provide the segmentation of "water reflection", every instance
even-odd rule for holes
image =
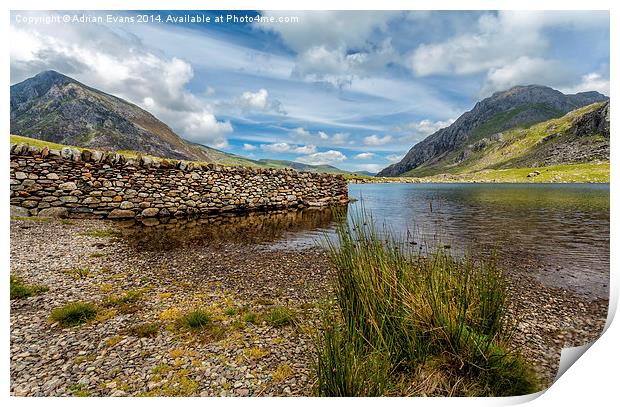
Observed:
[[[129,244],[142,251],[166,251],[182,247],[196,247],[209,244],[227,242],[255,244],[285,240],[289,237],[316,233],[320,234],[323,230],[327,231],[332,225],[333,220],[331,208],[262,212],[242,214],[225,214],[193,219],[145,219],[141,221],[131,221],[120,223],[122,236]]]
[[[472,247],[491,247],[497,250],[506,267],[519,267],[534,272],[545,284],[565,288],[599,297],[607,297],[609,277],[609,185],[441,184],[353,184],[349,190],[350,196],[360,200],[350,205],[349,216],[362,206],[372,215],[378,227],[387,226],[397,235],[406,237],[408,232],[413,232],[415,243],[440,242],[456,251]],[[219,242],[260,243],[273,250],[309,247],[326,235],[333,237],[334,222],[331,209],[302,210],[220,216],[191,220],[171,219],[167,221],[147,220],[146,225],[132,223],[123,229],[123,234],[129,242],[140,250],[171,250],[178,247],[192,247]]]

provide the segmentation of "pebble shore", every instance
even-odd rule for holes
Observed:
[[[34,220],[11,220],[11,272],[28,283],[47,285],[50,291],[28,298],[11,300],[10,393],[15,396],[296,396],[313,394],[312,358],[313,352],[312,330],[318,322],[321,302],[328,296],[333,271],[324,252],[319,249],[275,250],[264,244],[216,241],[168,250],[145,250],[114,233],[92,233],[96,231],[117,231],[120,225],[106,220]],[[598,337],[604,325],[607,312],[607,300],[585,298],[569,291],[545,287],[523,269],[510,274],[516,314],[519,319],[514,340],[548,387],[556,375],[561,347],[582,345]],[[138,290],[143,294],[130,310],[103,309],[95,320],[79,327],[62,328],[50,320],[51,310],[73,301],[85,301],[101,304],[107,298]],[[196,308],[207,309],[213,316],[217,333],[203,334],[175,329],[174,317]],[[259,318],[275,306],[286,306],[295,312],[297,324],[276,327]],[[136,337],[131,328],[146,323],[156,323],[159,327],[154,337]],[[255,313],[259,317],[254,323],[243,320],[242,313]]]

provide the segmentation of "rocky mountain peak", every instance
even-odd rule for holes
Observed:
[[[507,90],[495,93],[491,96],[476,103],[473,109],[463,114],[451,125],[432,134],[411,148],[401,161],[382,170],[377,176],[397,176],[423,166],[436,165],[446,160],[450,153],[465,145],[473,143],[482,138],[516,127],[525,127],[553,118],[560,117],[572,110],[594,103],[604,101],[607,97],[597,92],[584,92],[573,95],[566,95],[559,91],[546,86],[536,85],[514,86]],[[452,164],[445,161],[446,165]]]

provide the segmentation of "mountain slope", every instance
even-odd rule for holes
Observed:
[[[599,102],[570,112],[562,117],[535,124],[526,129],[518,128],[502,132],[489,137],[485,137],[463,147],[459,150],[460,158],[457,164],[442,168],[441,174],[445,177],[469,178],[478,180],[492,178],[498,174],[492,172],[499,171],[505,175],[520,169],[527,176],[531,171],[525,169],[535,169],[576,164],[591,164],[593,169],[600,164],[608,166],[610,151],[610,135],[609,102]],[[417,168],[403,174],[405,176],[421,176],[422,170],[437,169],[430,166]]]
[[[87,86],[71,78],[54,71],[46,71],[10,87],[11,133],[62,144],[93,148],[109,151],[130,150],[167,158],[214,162],[233,161],[239,165],[250,165],[250,161],[237,156],[232,156],[220,151],[188,142],[179,137],[165,124],[143,109],[122,99]]]
[[[466,147],[484,139],[493,140],[502,131],[518,127],[526,127],[550,119],[560,117],[572,110],[609,99],[598,92],[586,92],[573,95],[566,95],[548,87],[531,85],[514,87],[506,91],[497,93],[477,103],[471,111],[465,113],[449,126],[436,132],[414,146],[401,161],[382,170],[377,176],[397,176],[405,174],[412,176],[426,176],[449,172],[451,167],[456,166],[466,158]]]
[[[265,159],[261,159],[256,162],[271,168],[291,168],[298,171],[309,172],[313,172],[350,175],[357,175],[372,176],[373,174],[363,171],[357,172],[352,172],[340,169],[331,165],[315,165],[307,164],[286,160]]]

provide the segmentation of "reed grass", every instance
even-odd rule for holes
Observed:
[[[424,252],[409,245],[386,230],[380,234],[371,217],[362,210],[351,215],[347,223],[345,214],[337,214],[336,240],[325,239],[329,256],[336,270],[336,306],[326,312],[316,340],[317,356],[315,366],[318,394],[325,396],[373,396],[409,393],[428,394],[429,386],[416,386],[420,373],[431,369],[441,383],[433,383],[431,394],[506,396],[536,392],[536,379],[517,351],[509,347],[514,325],[508,315],[510,305],[506,282],[493,256],[467,255],[458,258],[439,244],[436,249]]]

